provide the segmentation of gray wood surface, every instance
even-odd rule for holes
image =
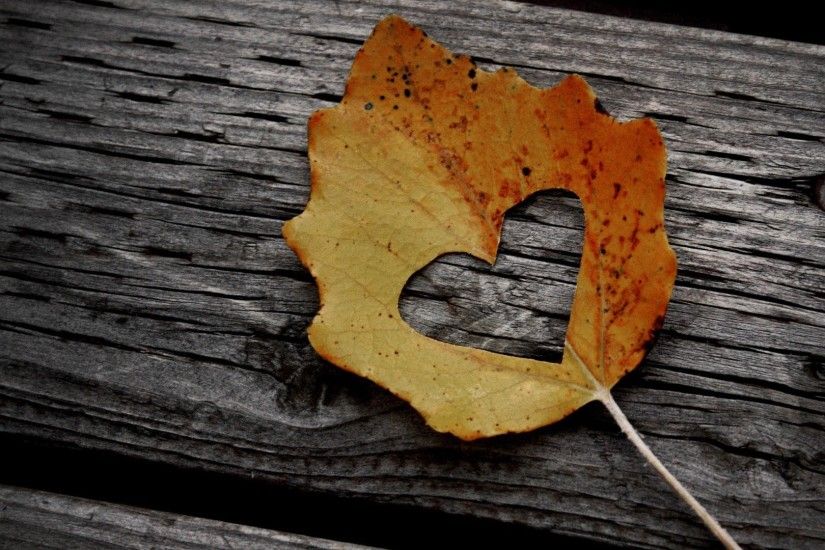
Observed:
[[[366,547],[246,526],[119,505],[15,487],[0,485],[0,549],[21,550],[30,548],[79,549],[159,549],[163,548],[192,549],[290,549],[358,550]]]
[[[751,547],[817,548],[825,544],[825,213],[814,204],[814,189],[825,171],[825,47],[506,3],[374,2],[109,1],[67,2],[2,0],[0,12],[0,430],[181,465],[248,474],[296,487],[523,523],[541,529],[627,545],[702,547],[710,535],[644,463],[601,408],[591,405],[558,425],[534,433],[466,444],[432,432],[402,401],[319,360],[306,342],[305,329],[317,306],[316,288],[280,236],[281,223],[300,212],[308,196],[305,123],[310,112],[338,101],[352,57],[377,20],[391,11],[405,16],[452,50],[473,55],[485,69],[512,64],[527,81],[547,87],[571,71],[585,75],[611,113],[622,118],[653,115],[670,147],[666,224],[681,267],[661,338],[640,370],[617,387],[616,399],[658,455],[740,542]],[[533,358],[559,354],[577,267],[583,221],[576,200],[547,193],[516,209],[506,222],[499,259],[494,269],[461,255],[443,257],[411,280],[402,303],[405,319],[425,333],[445,340]]]

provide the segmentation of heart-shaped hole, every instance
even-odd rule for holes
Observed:
[[[560,363],[581,256],[584,230],[583,209],[578,197],[571,192],[554,189],[535,194],[506,213],[497,259],[494,267],[466,254],[448,254],[434,260],[409,279],[402,293],[399,307],[403,319],[421,334],[445,342],[514,356]]]

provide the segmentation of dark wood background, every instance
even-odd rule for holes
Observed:
[[[452,50],[473,55],[485,69],[508,64],[535,85],[550,86],[570,71],[584,74],[612,115],[655,117],[670,147],[666,225],[681,266],[662,336],[644,365],[617,388],[615,397],[658,455],[744,546],[814,548],[825,545],[825,390],[825,213],[822,209],[825,166],[825,47],[513,3],[276,2],[92,0],[0,1],[0,427],[3,455],[0,530],[3,547],[45,540],[127,545],[127,538],[108,535],[116,524],[136,534],[178,521],[182,528],[157,539],[215,546],[247,528],[223,523],[199,527],[197,516],[371,544],[412,547],[430,542],[437,527],[470,543],[517,539],[536,546],[582,539],[612,545],[704,547],[711,536],[638,456],[603,410],[591,405],[559,424],[536,432],[467,444],[431,431],[408,406],[367,382],[339,371],[314,355],[304,331],[318,304],[314,284],[280,237],[281,223],[301,211],[308,195],[305,122],[311,111],[338,102],[352,57],[377,20],[391,11],[405,16]],[[499,259],[493,269],[463,255],[444,256],[409,282],[401,310],[412,326],[439,339],[527,357],[550,358],[559,355],[577,268],[582,228],[580,209],[573,198],[545,192],[517,208],[507,217]],[[121,507],[123,503],[174,512],[173,516]],[[290,535],[266,532],[262,546]],[[75,496],[32,492],[38,488]],[[192,539],[200,529],[212,537]]]

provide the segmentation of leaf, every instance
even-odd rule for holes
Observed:
[[[676,263],[662,224],[666,151],[656,125],[649,118],[621,123],[603,112],[590,87],[575,74],[549,90],[533,88],[509,68],[490,73],[480,70],[468,56],[453,55],[399,17],[391,16],[380,22],[355,59],[341,105],[314,113],[309,122],[309,150],[312,190],[306,211],[283,226],[285,238],[317,280],[322,305],[309,330],[310,341],[319,354],[340,367],[369,378],[411,403],[434,429],[470,439],[533,429],[556,421],[603,394],[642,360],[663,318],[675,278]],[[408,278],[439,255],[462,251],[494,263],[505,212],[533,193],[550,188],[568,189],[580,197],[585,217],[584,247],[561,364],[549,363],[448,344],[418,334],[399,316],[398,299]]]
[[[614,401],[609,390],[624,375],[639,364],[660,327],[675,280],[676,260],[666,238],[663,222],[666,152],[656,125],[648,119],[619,122],[605,113],[586,81],[574,74],[552,89],[535,89],[506,67],[492,74],[481,70],[467,56],[453,55],[399,17],[391,16],[380,22],[356,57],[340,106],[315,112],[309,122],[311,197],[304,212],[283,226],[284,237],[316,279],[322,305],[309,330],[310,341],[319,354],[340,367],[369,378],[411,403],[432,427],[468,440],[504,433],[530,430],[559,420],[591,400],[601,400],[633,444],[727,548],[740,548],[735,541],[654,455]],[[401,319],[397,303],[407,279],[442,253],[465,252],[494,263],[505,212],[534,192],[561,187],[579,195],[585,214],[584,246],[561,364],[549,363],[448,344],[420,335]]]

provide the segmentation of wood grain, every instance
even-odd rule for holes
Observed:
[[[13,550],[54,548],[115,549],[167,548],[188,549],[299,549],[358,550],[366,547],[246,526],[131,507],[9,486],[0,485],[0,548]]]
[[[299,2],[174,1],[6,2],[0,4],[0,366],[0,430],[182,465],[257,476],[290,486],[527,524],[551,532],[646,547],[707,545],[710,536],[635,453],[602,409],[590,406],[555,427],[467,445],[433,432],[402,402],[318,359],[306,341],[305,329],[318,304],[314,284],[280,237],[281,224],[301,210],[308,196],[305,123],[310,112],[339,100],[353,55],[380,16],[399,12],[452,50],[473,55],[485,69],[508,64],[535,85],[550,86],[570,71],[585,75],[610,113],[623,118],[653,116],[670,149],[666,218],[681,269],[663,332],[644,366],[616,389],[616,399],[662,459],[744,546],[814,548],[824,544],[825,498],[825,213],[815,205],[815,188],[825,169],[825,47],[506,3]],[[509,214],[495,268],[460,254],[443,257],[410,280],[402,302],[402,314],[420,331],[444,340],[527,357],[552,358],[560,352],[579,256],[583,220],[575,199],[547,192]]]

